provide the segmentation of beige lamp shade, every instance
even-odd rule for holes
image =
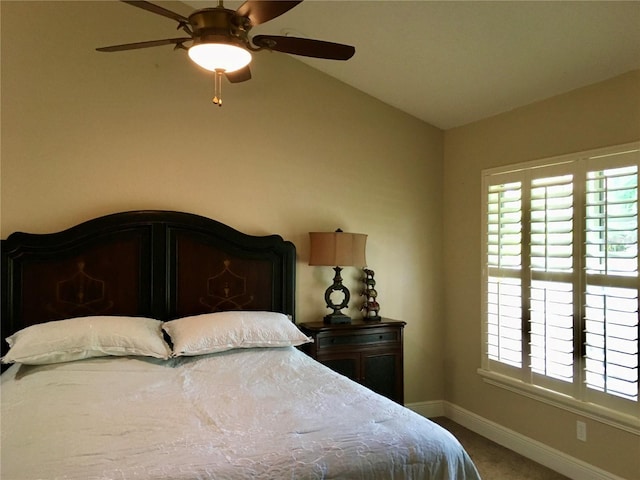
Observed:
[[[355,266],[362,267],[366,266],[366,259],[365,255],[367,235],[337,231],[338,232],[310,232],[310,252],[309,265],[316,266]]]

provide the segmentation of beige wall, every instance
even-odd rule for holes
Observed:
[[[442,132],[322,74],[283,54],[264,52],[254,55],[253,80],[242,84],[223,86],[224,107],[211,106],[211,80],[184,55],[168,47],[110,54],[94,52],[94,47],[173,36],[173,22],[117,2],[9,2],[2,0],[2,154],[1,238],[15,231],[52,232],[103,214],[134,209],[167,209],[191,212],[217,219],[249,234],[279,234],[297,245],[297,321],[313,321],[326,313],[322,297],[334,274],[332,268],[308,267],[308,231],[337,229],[369,234],[367,262],[375,270],[383,316],[406,320],[406,402],[442,399],[441,223]],[[352,304],[359,304],[359,271],[349,267],[342,273],[352,292]],[[185,5],[173,4],[175,11],[184,12]]]
[[[445,396],[450,402],[589,463],[626,478],[637,478],[640,467],[640,440],[636,436],[587,419],[588,442],[576,441],[576,415],[535,401],[484,383],[477,373],[481,361],[480,277],[480,241],[481,222],[479,205],[482,169],[640,140],[640,72],[636,71],[619,77],[450,131],[445,132],[444,193],[444,240],[446,344],[445,355]]]

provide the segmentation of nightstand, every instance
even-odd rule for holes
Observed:
[[[353,319],[351,324],[329,324],[322,322],[308,322],[299,324],[299,328],[307,335],[313,338],[314,342],[301,347],[308,355],[337,372],[401,404],[404,400],[403,383],[403,329],[405,322],[383,318],[381,321],[367,322],[360,319]]]

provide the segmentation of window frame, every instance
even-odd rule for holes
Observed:
[[[583,351],[584,335],[581,331],[575,332],[576,327],[582,330],[584,319],[583,291],[586,283],[586,270],[582,268],[584,253],[582,244],[585,227],[585,182],[587,172],[601,168],[592,166],[604,157],[608,157],[606,169],[621,166],[616,155],[628,165],[628,159],[624,160],[624,155],[634,151],[635,158],[640,158],[640,142],[631,143],[483,170],[481,174],[481,301],[481,367],[477,370],[485,382],[525,396],[622,429],[640,435],[640,399],[630,404],[628,399],[619,404],[611,395],[590,390],[583,380],[584,358]],[[487,261],[489,253],[489,223],[488,219],[489,209],[488,194],[490,185],[521,182],[522,200],[521,266],[518,274],[513,277],[522,281],[522,290],[528,291],[526,284],[531,284],[531,276],[523,273],[529,269],[530,255],[529,236],[530,186],[532,177],[543,170],[545,178],[569,172],[573,175],[573,242],[575,249],[573,282],[574,298],[580,297],[578,303],[574,303],[574,372],[578,374],[571,383],[557,384],[553,379],[535,374],[526,364],[529,354],[529,313],[521,314],[522,354],[522,367],[508,365],[489,357],[489,286],[490,268]],[[634,287],[640,290],[640,275],[636,275]],[[523,302],[522,309],[528,308],[529,299]]]

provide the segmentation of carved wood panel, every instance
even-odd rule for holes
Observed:
[[[248,258],[215,248],[194,236],[179,234],[176,240],[176,316],[181,316],[220,311],[237,310],[270,310],[274,308],[272,294],[273,285],[272,262],[265,259]]]

